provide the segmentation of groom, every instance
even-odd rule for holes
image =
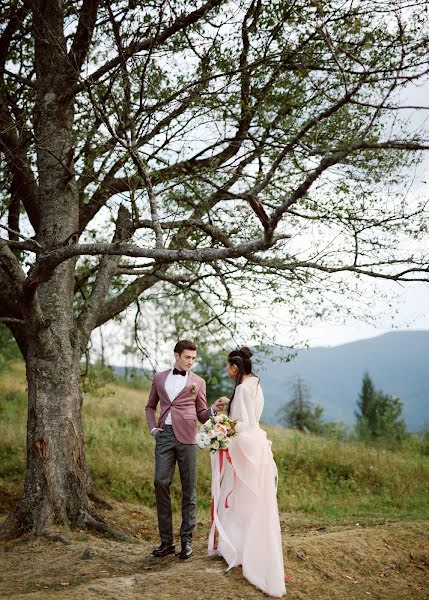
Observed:
[[[206,393],[206,382],[191,371],[197,356],[196,344],[188,340],[181,340],[176,343],[174,350],[175,363],[173,368],[155,374],[146,409],[146,418],[151,434],[156,439],[155,452],[155,489],[159,531],[161,540],[160,546],[152,551],[154,556],[161,557],[176,552],[173,540],[172,515],[170,489],[176,462],[179,466],[182,491],[182,522],[180,531],[181,543],[180,559],[188,559],[192,554],[192,534],[196,521],[196,419],[203,423],[218,410],[222,410],[223,404],[218,400],[211,408],[207,408]],[[160,415],[157,423],[155,413],[158,403],[160,403]]]

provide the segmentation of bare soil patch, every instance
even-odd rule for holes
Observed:
[[[68,600],[202,600],[214,594],[229,600],[261,599],[268,597],[249,584],[243,577],[239,567],[226,573],[224,560],[208,558],[206,551],[208,522],[201,520],[196,531],[193,557],[185,562],[172,555],[156,562],[149,559],[152,548],[157,544],[156,516],[152,510],[123,503],[113,503],[113,510],[105,513],[109,519],[135,537],[135,542],[118,542],[81,531],[66,532],[70,543],[28,537],[0,543],[0,597],[15,600],[47,600],[54,598]],[[288,585],[288,597],[297,600],[361,600],[366,598],[380,600],[429,600],[429,522],[330,525],[312,522],[296,515],[282,514],[282,523],[286,572],[293,580]]]

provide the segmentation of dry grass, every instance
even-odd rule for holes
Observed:
[[[372,528],[355,527],[330,532],[313,530],[306,535],[301,534],[290,538],[287,542],[286,564],[293,579],[292,597],[301,600],[312,598],[347,599],[352,600],[366,598],[405,600],[426,598],[429,591],[429,530],[428,523],[410,523],[406,528],[403,524],[394,524],[382,525]],[[302,560],[297,556],[303,556],[307,560]]]
[[[88,599],[161,600],[202,600],[215,591],[227,600],[261,600],[267,597],[247,582],[238,567],[226,574],[224,561],[207,557],[206,544],[208,529],[207,519],[200,521],[196,530],[193,559],[181,561],[171,555],[153,566],[148,563],[147,558],[157,538],[155,527],[156,518],[153,511],[124,503],[114,503],[114,510],[108,517],[137,537],[135,544],[115,542],[78,532],[70,535],[70,544],[54,543],[42,539],[34,540],[28,539],[0,545],[0,598],[42,600],[56,598],[75,600]],[[389,523],[371,527],[330,527],[319,531],[312,522],[298,521],[296,516],[284,514],[283,529],[285,568],[292,581],[288,586],[288,597],[297,600],[361,600],[367,598],[375,600],[423,600],[428,598],[429,567],[429,531],[427,522],[414,522],[406,525]],[[90,560],[83,560],[82,555],[89,546],[95,556]],[[293,532],[286,523],[292,523]]]

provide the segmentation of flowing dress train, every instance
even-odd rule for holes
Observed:
[[[212,476],[213,518],[208,547],[210,555],[220,554],[226,561],[229,569],[242,564],[243,577],[270,596],[282,597],[286,592],[285,585],[280,523],[276,496],[277,486],[277,469],[271,450],[271,443],[259,424],[264,402],[261,386],[257,377],[249,376],[236,388],[229,418],[237,420],[237,435],[232,438],[228,456],[219,452],[212,454]]]

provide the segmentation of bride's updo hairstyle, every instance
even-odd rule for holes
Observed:
[[[251,358],[253,354],[248,347],[242,347],[241,349],[230,352],[227,359],[230,365],[236,365],[238,369],[237,378],[237,384],[241,383],[244,374],[250,374],[252,371],[252,363]]]
[[[247,375],[251,374],[253,369],[252,364],[251,358],[253,355],[252,351],[247,347],[242,347],[241,349],[230,352],[227,358],[229,364],[237,366],[238,370],[233,394],[230,401],[228,405],[228,414],[230,414],[231,407],[234,397],[236,387],[242,382],[243,375]]]

